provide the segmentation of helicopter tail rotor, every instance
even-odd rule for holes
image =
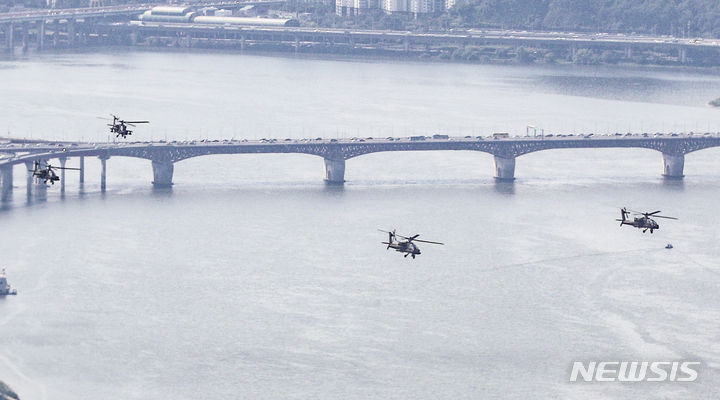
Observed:
[[[626,219],[627,211],[624,207],[620,209],[621,214],[621,218],[615,220],[620,222],[620,225],[621,227]]]

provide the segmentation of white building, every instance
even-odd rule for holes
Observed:
[[[409,0],[382,0],[382,9],[387,13],[396,13],[401,12],[401,13],[409,11]]]
[[[435,0],[410,0],[409,9],[410,13],[419,14],[431,13],[435,12]]]
[[[336,0],[336,14],[341,16],[356,15],[360,14],[369,9],[375,9],[379,8],[388,13],[406,13],[419,14],[434,13],[436,10],[436,4],[437,0]],[[455,0],[445,0],[444,4],[452,3],[445,7],[451,7]]]
[[[382,9],[387,13],[405,13],[420,14],[435,13],[435,4],[436,0],[383,0]]]

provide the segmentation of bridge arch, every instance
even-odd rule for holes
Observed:
[[[230,179],[250,179],[254,181],[271,182],[277,181],[317,179],[318,155],[304,153],[274,154],[262,153],[258,154],[250,153],[248,154],[220,154],[189,157],[174,163],[179,176],[184,176],[185,171],[191,171],[196,177],[200,176],[203,182],[208,182],[212,184],[219,184]],[[277,158],[282,157],[281,162],[274,163],[270,161]],[[165,182],[166,186],[173,182]],[[154,175],[155,183],[158,177]],[[194,168],[201,166],[205,168]],[[154,164],[153,168],[157,168]]]
[[[518,165],[518,174],[524,176],[556,178],[560,179],[565,178],[570,179],[586,177],[596,177],[600,179],[623,176],[627,174],[627,170],[630,166],[634,172],[646,176],[657,176],[659,159],[657,150],[645,148],[599,148],[595,149],[579,148],[567,148],[554,151],[539,151],[528,153],[522,156]],[[616,161],[619,157],[628,162],[620,165]]]
[[[394,181],[398,179],[405,179],[412,180],[424,176],[434,176],[439,169],[450,178],[472,179],[478,176],[477,172],[487,169],[493,158],[491,153],[472,150],[439,150],[434,151],[422,150],[416,150],[390,154],[388,151],[369,152],[347,159],[353,163],[349,166],[352,171],[360,169],[362,174],[362,179],[376,178],[387,181]]]

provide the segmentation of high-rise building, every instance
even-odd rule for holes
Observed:
[[[336,13],[339,17],[340,16],[352,15],[354,13],[350,10],[353,8],[354,2],[353,0],[336,0]]]
[[[336,0],[336,14],[341,16],[354,15],[362,14],[363,13],[370,9],[376,9],[380,7],[378,0]]]
[[[361,14],[367,10],[380,8],[387,13],[404,13],[423,14],[432,13],[443,8],[436,6],[437,1],[455,1],[453,0],[336,0],[336,14],[341,16],[356,15]]]
[[[409,5],[409,12],[417,14],[433,13],[435,10],[435,0],[410,0]]]
[[[408,12],[410,7],[409,6],[409,0],[382,0],[382,10],[388,13]]]

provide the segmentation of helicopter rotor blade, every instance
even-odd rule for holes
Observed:
[[[662,211],[657,210],[659,211],[655,211],[650,213],[644,213],[644,215],[649,216],[651,216],[659,213]]]
[[[130,124],[130,123],[134,124],[147,123],[151,123],[148,121],[126,121],[124,122]]]
[[[419,242],[433,244],[444,245],[444,243],[431,241],[416,239],[418,240],[414,240],[415,242]]]
[[[659,218],[670,219],[676,220],[679,218],[674,217],[670,217],[657,215],[652,216],[655,218]]]

